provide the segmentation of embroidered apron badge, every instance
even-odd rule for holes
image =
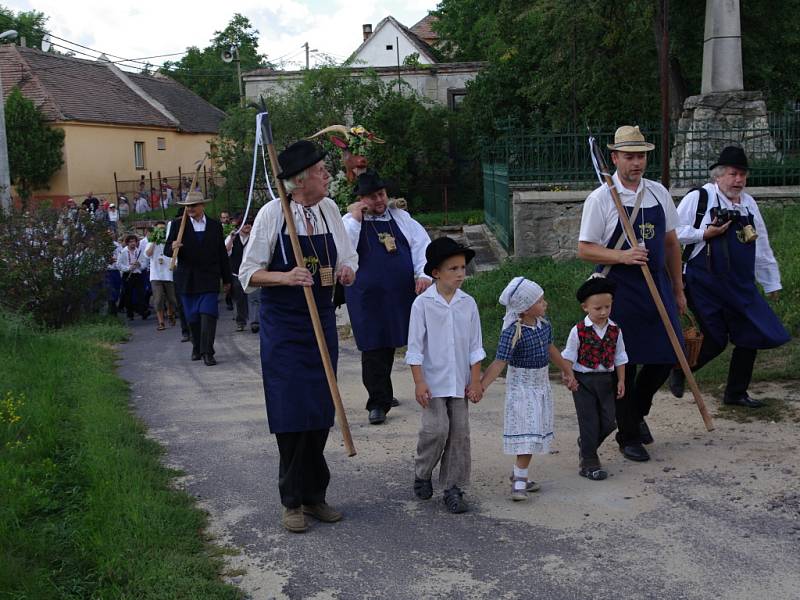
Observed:
[[[317,273],[319,263],[319,259],[315,256],[304,256],[304,262],[306,267],[309,271],[313,277]]]
[[[653,223],[643,223],[639,225],[640,232],[642,239],[647,240],[653,239],[655,236],[655,227]]]

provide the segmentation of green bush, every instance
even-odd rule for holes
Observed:
[[[78,210],[72,217],[48,208],[41,208],[34,212],[21,214],[17,213],[0,217],[0,306],[12,311],[31,315],[36,322],[51,327],[59,327],[75,322],[84,315],[94,313],[106,302],[105,285],[106,267],[114,254],[111,236],[104,226],[94,222]]]

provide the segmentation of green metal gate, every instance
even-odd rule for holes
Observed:
[[[482,162],[485,221],[503,247],[511,254],[513,250],[513,228],[511,200],[509,196],[509,177],[507,164],[492,162]]]

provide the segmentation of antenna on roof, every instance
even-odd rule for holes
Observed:
[[[52,46],[51,41],[49,34],[45,34],[47,35],[44,35],[41,41],[41,50],[44,52],[49,52]]]

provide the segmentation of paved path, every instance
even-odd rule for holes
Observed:
[[[189,361],[190,345],[180,343],[177,329],[156,333],[153,321],[132,323],[132,340],[121,347],[121,375],[131,383],[133,408],[166,449],[165,462],[187,473],[179,482],[211,513],[212,529],[218,540],[242,550],[229,563],[247,572],[232,579],[254,598],[409,598],[660,598],[800,598],[800,498],[796,463],[798,441],[795,424],[741,424],[719,420],[716,432],[705,433],[696,410],[688,401],[659,396],[651,424],[656,440],[651,463],[626,463],[610,444],[601,454],[613,477],[602,483],[578,478],[575,453],[576,425],[570,396],[556,388],[556,454],[534,459],[533,476],[543,487],[528,503],[512,504],[507,498],[510,460],[501,453],[503,382],[499,382],[472,411],[473,483],[467,494],[474,510],[464,515],[448,515],[438,494],[428,502],[415,501],[411,488],[418,413],[409,372],[400,364],[395,371],[396,394],[402,402],[383,427],[367,425],[358,354],[350,339],[342,343],[338,375],[359,456],[346,458],[338,432],[332,431],[327,454],[333,476],[328,500],[345,513],[345,520],[335,526],[316,523],[306,535],[289,534],[280,527],[276,444],[267,432],[256,334],[235,332],[230,312],[222,310],[217,342],[218,367]]]

